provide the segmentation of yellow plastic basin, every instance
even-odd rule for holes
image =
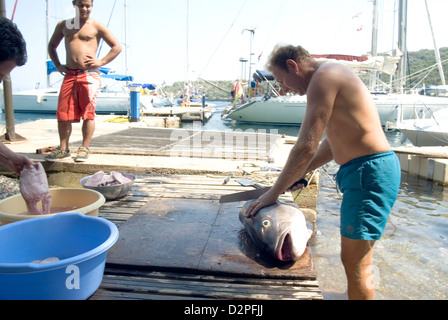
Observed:
[[[57,188],[49,190],[52,197],[51,208],[70,207],[76,207],[79,208],[68,212],[74,212],[92,216],[98,216],[99,208],[104,204],[106,200],[104,196],[98,192],[89,189],[69,188]],[[0,201],[0,225],[4,225],[10,223],[38,217],[52,216],[55,214],[45,215],[20,215],[20,213],[27,212],[27,207],[22,195],[17,195]],[[41,203],[37,205],[41,208]]]

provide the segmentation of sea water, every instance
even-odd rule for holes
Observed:
[[[377,299],[448,299],[448,188],[415,176],[403,173],[399,196],[392,210],[383,238],[376,243],[374,253],[374,276]],[[340,231],[339,233],[341,196],[337,191],[333,176],[339,168],[333,161],[321,170],[321,183],[318,204],[317,233],[310,241],[320,285],[325,299],[343,299],[347,298],[345,273],[340,258]],[[221,112],[228,103],[216,102],[216,111],[212,118],[202,124],[201,130],[228,131],[253,131],[296,136],[301,128],[292,126],[278,126],[254,124],[242,124],[234,121],[221,119]],[[56,115],[15,114],[16,123],[28,122],[44,118],[54,118]],[[396,132],[387,133],[388,140],[394,148],[400,145],[400,134]],[[182,127],[186,129],[197,128],[197,124],[183,123]],[[0,114],[0,124],[4,124],[4,114]]]

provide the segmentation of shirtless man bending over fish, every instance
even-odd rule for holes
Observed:
[[[61,145],[45,158],[49,161],[56,161],[71,158],[71,154],[69,150],[69,141],[72,131],[72,123],[80,122],[81,117],[84,121],[82,129],[83,137],[83,142],[78,151],[75,161],[87,161],[90,152],[88,148],[95,130],[95,108],[97,96],[101,85],[99,68],[113,61],[121,53],[121,45],[106,26],[90,18],[90,14],[93,7],[93,0],[74,0],[73,4],[77,13],[75,18],[59,22],[49,43],[48,50],[50,57],[58,71],[65,76],[60,93],[57,112],[58,128]],[[102,38],[111,48],[108,54],[101,59],[96,58],[99,43]],[[66,57],[66,65],[61,64],[57,52],[57,48],[63,39],[65,39]]]
[[[268,68],[284,90],[307,96],[307,108],[296,145],[292,149],[286,165],[274,186],[265,194],[253,202],[245,214],[249,217],[262,208],[275,203],[279,196],[297,181],[313,170],[332,160],[341,166],[337,176],[337,182],[344,195],[341,208],[341,258],[346,272],[348,284],[348,294],[350,299],[373,299],[375,294],[372,272],[372,255],[375,241],[380,239],[385,228],[390,211],[397,197],[401,178],[401,171],[399,163],[384,134],[376,107],[366,86],[350,69],[338,64],[323,64],[316,61],[306,50],[299,46],[277,46],[270,57]]]

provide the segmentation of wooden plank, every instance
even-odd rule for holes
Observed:
[[[276,143],[280,136],[276,135],[248,132],[218,132],[194,130],[154,128],[130,128],[119,132],[96,137],[93,138],[90,148],[92,152],[107,154],[153,155],[156,156],[171,156],[176,155],[186,157],[215,158],[239,160],[268,160],[270,155],[271,149]]]
[[[231,277],[224,277],[209,275],[198,275],[182,273],[158,272],[151,271],[108,268],[100,288],[91,299],[95,300],[110,299],[164,299],[245,299],[260,299],[279,300],[305,299],[322,300],[317,281],[303,280],[287,280]]]

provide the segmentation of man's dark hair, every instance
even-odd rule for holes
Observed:
[[[73,6],[74,4],[75,6],[76,0],[71,1],[73,2]],[[91,0],[93,6],[93,4],[94,0]]]
[[[302,60],[307,59],[312,57],[309,52],[300,46],[287,45],[281,46],[283,45],[277,45],[274,49],[269,58],[266,68],[267,70],[272,72],[273,67],[278,67],[284,70],[288,70],[287,64],[287,60],[291,59],[296,62],[300,62]]]
[[[19,66],[23,66],[27,62],[27,58],[26,43],[21,33],[15,24],[6,18],[0,17],[0,62],[11,60],[15,62]]]

